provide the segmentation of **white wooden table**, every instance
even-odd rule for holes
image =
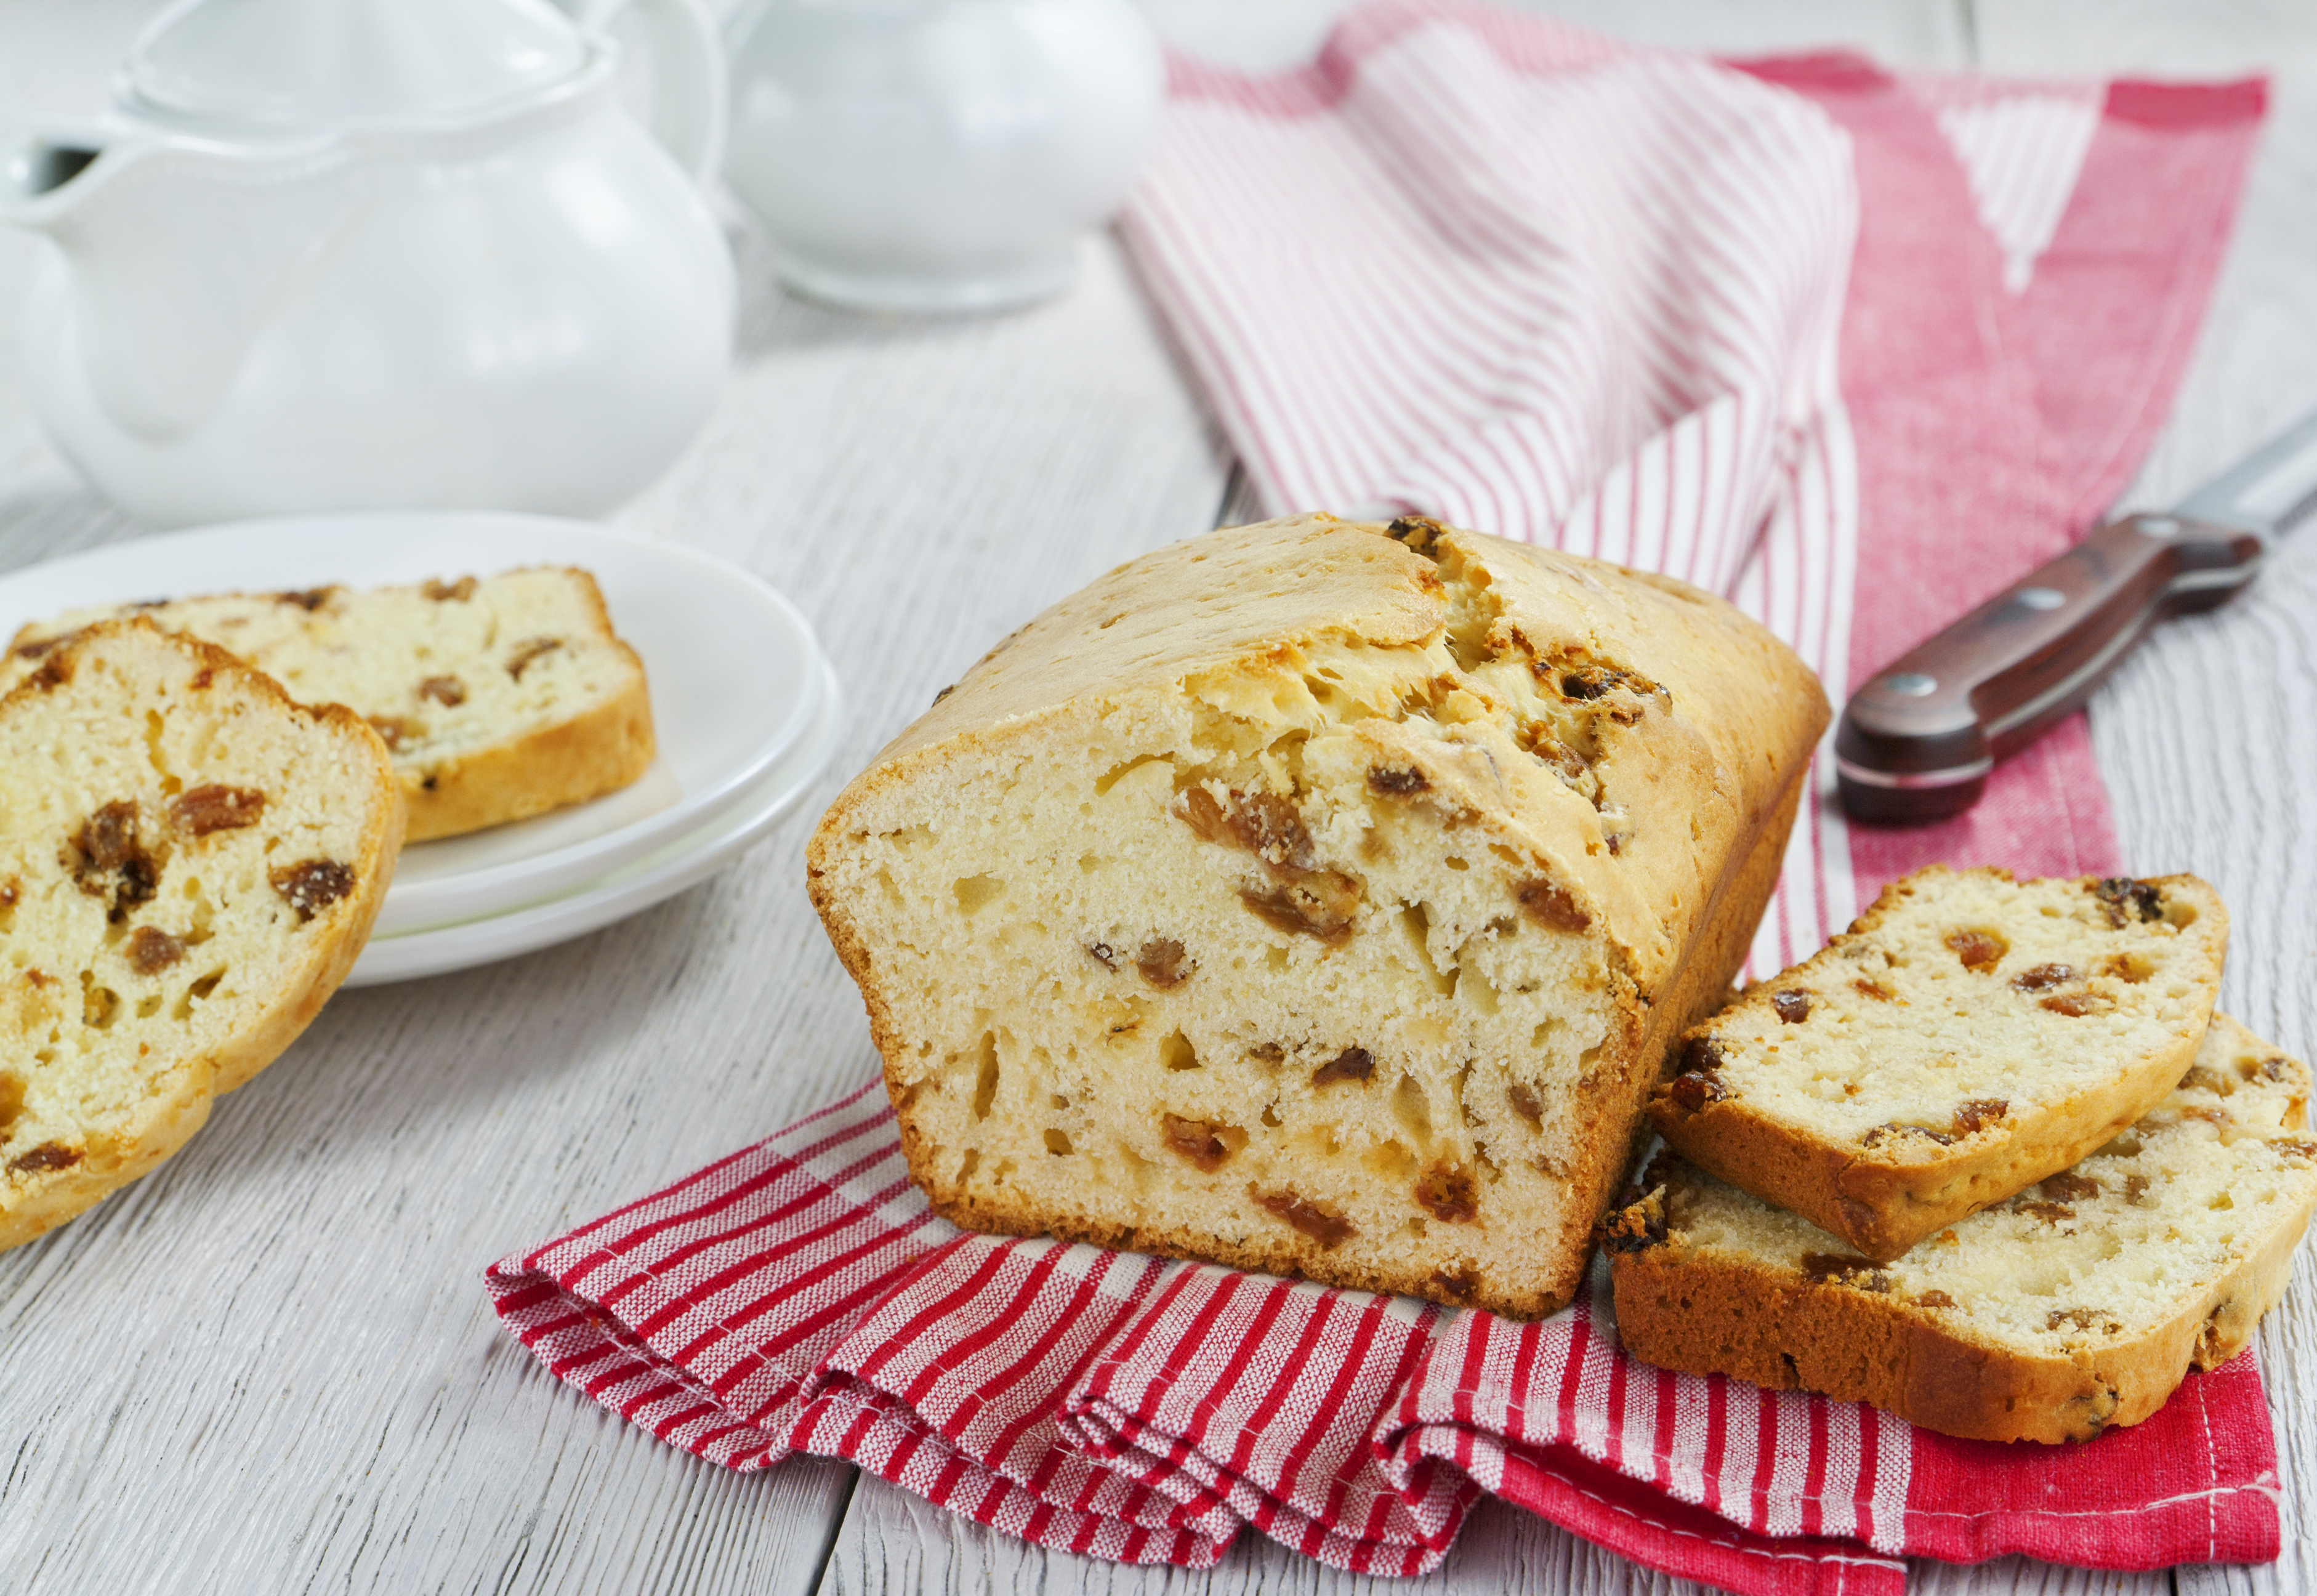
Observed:
[[[712,881],[632,921],[529,958],[419,984],[341,993],[306,1036],[158,1172],[57,1233],[0,1256],[0,1591],[787,1592],[942,1588],[1345,1592],[1365,1587],[1246,1534],[1214,1573],[1133,1569],[1035,1549],[955,1519],[843,1465],[801,1458],[744,1479],[666,1448],[550,1378],[496,1324],[479,1278],[488,1261],[650,1190],[865,1080],[873,1064],[861,1009],[804,901],[800,821]],[[819,627],[858,714],[821,797],[1011,626],[1121,559],[1208,527],[1229,511],[1231,465],[1107,242],[1068,297],[1023,314],[960,321],[868,320],[783,300],[747,248],[738,356],[721,409],[675,471],[616,519],[740,560],[783,587]],[[2156,505],[2317,399],[2317,8],[2284,0],[1568,0],[1564,13],[1639,39],[1743,52],[1855,43],[1893,63],[2053,72],[2278,73],[2276,109],[2196,364],[2134,500]],[[2317,533],[2307,533],[2232,608],[2166,628],[2100,698],[2093,724],[2134,871],[2197,870],[2219,884],[2235,916],[2225,1005],[2304,1057],[2317,1036]],[[2306,1590],[2317,1582],[2317,1269],[2305,1249],[2291,1296],[2259,1333],[2284,1459],[2285,1559],[2272,1569],[2092,1576],[2016,1560],[1970,1570],[1919,1565],[1925,1590]],[[89,111],[155,0],[0,0],[0,117]],[[137,533],[49,450],[22,402],[11,314],[0,336],[0,569]],[[1443,1571],[1406,1589],[1656,1591],[1676,1586],[1514,1509],[1479,1512]],[[1150,0],[1171,35],[1257,65],[1281,61],[1314,39],[1342,0]],[[32,244],[0,237],[0,315],[19,300]]]

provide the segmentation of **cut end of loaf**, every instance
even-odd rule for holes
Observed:
[[[1086,683],[1035,710],[973,721],[974,677],[941,707],[959,731],[874,766],[829,812],[811,850],[813,897],[866,998],[916,1179],[946,1215],[977,1228],[1069,1236],[1534,1316],[1571,1295],[1652,1073],[1641,972],[1660,981],[1664,961],[1634,927],[1643,860],[1695,847],[1692,818],[1642,802],[1652,776],[1709,767],[1668,687],[1618,655],[1508,619],[1523,576],[1486,541],[1432,529],[1415,555],[1373,531],[1326,523],[1324,557],[1376,563],[1375,579],[1429,605],[1430,626],[1280,625],[1257,647]],[[1220,612],[1293,571],[1293,525],[1193,544],[1229,571],[1163,573],[1167,593],[1192,585]],[[1034,680],[1042,645],[1072,655],[1034,627],[992,657]],[[1141,610],[1130,567],[1095,607]],[[1696,808],[1725,829],[1739,804],[1708,786]],[[1707,892],[1740,861],[1712,860]]]

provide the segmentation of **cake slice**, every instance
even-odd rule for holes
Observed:
[[[290,1045],[352,968],[385,892],[402,830],[402,802],[380,740],[348,709],[298,706],[273,681],[211,646],[133,621],[96,623],[45,656],[0,703],[0,1248],[17,1244],[70,1217],[166,1158],[205,1120],[211,1098],[246,1081]]]
[[[587,571],[568,568],[536,568],[405,587],[225,595],[77,611],[22,629],[11,643],[8,683],[32,670],[65,635],[95,620],[135,614],[217,644],[274,677],[304,704],[342,703],[367,720],[386,743],[408,803],[408,841],[458,835],[584,802],[635,782],[653,760],[655,743],[644,669],[632,650],[616,637],[598,587]]]
[[[2185,1080],[2144,1117],[2080,1163],[2010,1200],[1964,1218],[1889,1262],[1863,1258],[1827,1233],[1666,1153],[1643,1179],[1647,1194],[1613,1216],[1607,1228],[1619,1340],[1633,1356],[1664,1367],[1863,1401],[1946,1434],[1994,1440],[2080,1440],[2153,1414],[2191,1368],[2213,1369],[2233,1357],[2282,1293],[2317,1197],[2317,1144],[2304,1133],[2309,1071],[2224,1015],[2216,1015]]]
[[[811,896],[865,1000],[913,1176],[942,1214],[971,1228],[1068,1237],[1536,1316],[1570,1298],[1629,1159],[1644,1096],[1678,1029],[1721,1000],[1770,892],[1827,704],[1813,677],[1785,647],[1732,606],[1677,582],[1410,519],[1386,529],[1318,515],[1205,534],[1122,566],[1014,633],[881,754],[827,812],[808,856]]]
[[[1922,1237],[2069,1166],[2139,1117],[2188,1070],[2212,1012],[2226,944],[2227,917],[2215,892],[2197,878],[2015,880],[2004,870],[1928,867],[1890,885],[1868,911],[1812,959],[1751,989],[1739,1002],[1692,1030],[1649,1109],[1657,1129],[1688,1160],[1731,1184],[1803,1216],[1874,1260],[1893,1259]]]

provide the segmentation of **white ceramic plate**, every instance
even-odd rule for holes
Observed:
[[[345,983],[350,986],[385,984],[451,972],[526,954],[590,932],[652,906],[705,878],[770,833],[794,809],[826,768],[844,729],[841,695],[825,665],[820,712],[802,740],[760,782],[714,820],[644,859],[634,861],[577,892],[520,910],[445,928],[371,938]]]
[[[0,577],[0,640],[22,624],[75,606],[239,589],[308,588],[333,581],[360,587],[548,563],[582,566],[596,576],[617,630],[644,660],[653,708],[658,758],[637,785],[589,804],[481,833],[414,845],[404,851],[376,928],[379,936],[470,920],[573,890],[691,834],[765,777],[824,711],[819,652],[809,624],[782,596],[747,571],[700,551],[568,520],[500,514],[432,512],[285,517],[174,533],[107,547]]]

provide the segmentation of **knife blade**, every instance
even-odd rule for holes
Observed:
[[[2312,412],[2163,512],[2116,518],[1872,677],[1851,698],[1838,726],[1835,749],[1841,801],[1851,816],[1872,821],[1921,824],[1960,813],[1978,800],[1997,761],[2022,748],[2086,702],[2158,620],[2223,605],[2256,576],[2272,541],[2317,510],[2317,411]]]

